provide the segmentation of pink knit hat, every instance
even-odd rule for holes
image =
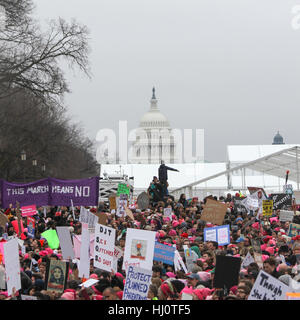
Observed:
[[[75,300],[74,293],[72,292],[66,292],[62,294],[61,298],[64,298],[68,300]]]
[[[91,274],[89,278],[92,279],[96,279],[97,281],[98,277],[97,274]]]
[[[272,255],[274,255],[274,247],[268,247],[264,250],[266,251]]]
[[[167,272],[166,275],[170,278],[176,278],[176,275],[175,274],[171,272]]]
[[[261,244],[261,250],[264,251],[266,250],[267,246],[267,244],[263,244],[262,246]]]
[[[252,224],[252,228],[259,230],[259,222],[256,222]]]
[[[172,223],[172,227],[175,228],[179,225],[179,222],[177,221],[173,221]]]
[[[262,261],[264,261],[270,257],[267,255],[262,255]]]
[[[175,230],[173,229],[171,230],[170,230],[168,234],[170,235],[168,236],[176,236],[177,234]]]

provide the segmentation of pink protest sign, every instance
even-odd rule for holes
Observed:
[[[31,206],[27,206],[21,207],[22,217],[32,216],[37,214],[36,205],[29,205]]]

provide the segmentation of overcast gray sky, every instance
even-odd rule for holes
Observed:
[[[300,5],[300,0],[116,0],[35,0],[37,16],[42,20],[61,17],[68,20],[73,17],[88,27],[90,31],[92,53],[90,57],[93,76],[92,81],[78,73],[68,72],[66,76],[73,92],[66,96],[66,102],[74,121],[81,121],[89,137],[95,139],[98,130],[105,128],[117,129],[119,120],[128,120],[129,129],[136,128],[142,115],[148,110],[152,87],[156,87],[159,108],[168,118],[173,128],[205,129],[205,159],[211,161],[225,161],[227,144],[270,144],[278,129],[287,143],[299,143],[300,99],[300,30],[292,29],[291,22],[293,17],[291,10],[296,5]]]

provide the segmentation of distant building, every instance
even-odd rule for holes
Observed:
[[[283,137],[279,134],[279,130],[276,135],[275,135],[273,139],[273,143],[271,144],[276,145],[280,145],[285,144],[283,140]]]

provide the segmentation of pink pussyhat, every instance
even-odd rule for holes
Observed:
[[[182,289],[181,294],[184,293],[191,295],[193,294],[193,287],[192,286],[190,287],[186,287]]]
[[[264,251],[266,250],[267,246],[267,244],[263,244],[262,246],[261,244],[261,250]]]
[[[269,219],[270,221],[270,223],[276,222],[275,223],[279,222],[278,217],[273,217]]]
[[[266,251],[272,255],[274,255],[274,247],[269,247],[264,250]]]
[[[259,223],[258,222],[254,222],[256,223],[252,224],[252,227],[255,229],[259,230]]]
[[[262,255],[262,261],[264,261],[270,257],[267,255]]]
[[[169,231],[169,236],[176,236],[177,235],[176,231],[172,229],[172,230]]]
[[[172,227],[176,228],[179,224],[179,222],[177,221],[173,221],[172,223]]]

